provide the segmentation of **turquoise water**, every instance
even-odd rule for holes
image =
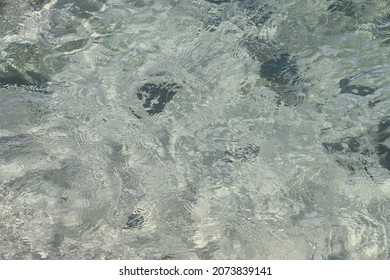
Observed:
[[[390,40],[390,4],[385,0],[280,1],[142,0],[97,0],[75,1],[62,0],[18,1],[4,0],[0,5],[0,259],[388,259],[390,255],[389,233],[390,227]]]

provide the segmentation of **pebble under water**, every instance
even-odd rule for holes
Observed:
[[[167,259],[250,259],[390,259],[390,147],[390,3],[386,0],[330,0],[326,1],[286,0],[220,0],[92,0],[80,1],[58,0],[2,0],[0,4],[0,211],[0,259]]]

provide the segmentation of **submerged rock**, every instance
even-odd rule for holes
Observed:
[[[359,137],[346,137],[348,138],[341,139],[340,142],[322,143],[328,153],[335,154],[336,156],[336,162],[341,166],[349,170],[351,175],[356,174],[359,170],[365,172],[370,178],[374,178],[369,170],[370,163],[367,159],[375,152],[363,147],[367,147],[362,142],[364,141]]]
[[[207,2],[214,4],[219,4],[231,2],[231,0],[204,0]]]
[[[273,59],[266,61],[261,65],[260,70],[260,76],[273,83],[277,84],[281,86],[292,84],[296,84],[298,80],[298,70],[296,62],[289,53],[284,53],[279,56]]]
[[[355,19],[363,17],[364,15],[368,15],[373,11],[369,10],[376,5],[374,5],[370,2],[376,2],[374,1],[363,1],[343,0],[334,0],[328,7],[327,11],[333,13],[338,13],[342,15],[343,16]]]
[[[100,11],[105,3],[106,3],[106,0],[92,0],[76,1],[76,2],[72,0],[59,0],[56,4],[55,8],[62,9],[66,9],[73,13],[73,14],[82,18],[89,18],[92,14],[92,13]]]
[[[0,68],[0,85],[32,86],[40,88],[45,87],[49,80],[49,74],[52,70],[45,64],[44,60],[46,48],[43,46],[25,43],[14,43],[5,48],[0,57],[0,59],[6,61]]]
[[[376,140],[378,143],[376,146],[376,151],[378,155],[379,159],[379,162],[382,166],[390,171],[390,150],[389,143],[388,143],[390,139],[390,117],[387,117],[380,122],[377,128],[376,136]]]
[[[346,16],[352,17],[355,16],[358,11],[358,7],[357,6],[353,1],[349,0],[337,0],[329,6],[327,10],[333,12],[341,12]]]
[[[30,5],[36,10],[40,10],[44,7],[43,6],[51,2],[51,0],[29,0]]]
[[[343,142],[331,143],[322,143],[323,145],[329,153],[339,152],[348,151],[353,152],[357,152],[359,151],[360,143],[359,143],[357,138],[347,138],[342,141]]]
[[[378,126],[377,131],[377,141],[380,142],[384,142],[385,140],[390,139],[390,117],[386,119],[383,119]]]
[[[255,26],[260,27],[269,19],[271,18],[271,17],[274,13],[274,8],[267,4],[268,3],[263,3],[263,1],[251,0],[241,0],[238,4],[240,8],[244,9],[244,10],[248,15],[249,21],[255,25]]]
[[[176,93],[180,86],[174,83],[159,83],[161,84],[146,83],[138,90],[137,96],[140,100],[144,100],[143,106],[146,110],[151,116],[162,112],[166,104],[171,101]]]
[[[374,26],[373,32],[376,38],[380,39],[382,43],[386,44],[390,44],[390,39],[388,35],[389,35],[390,29],[390,13],[384,17],[376,22]]]
[[[229,156],[230,157],[226,160],[229,162],[236,161],[234,160],[245,162],[249,161],[254,158],[258,156],[260,151],[260,147],[259,146],[250,144],[251,145],[246,146],[246,147],[231,149],[225,151],[225,154]]]
[[[128,230],[128,229],[141,228],[145,221],[144,217],[141,214],[137,213],[133,213],[128,216],[128,220],[125,227],[123,227],[123,229]]]
[[[264,38],[256,37],[248,37],[243,43],[244,47],[248,50],[248,52],[253,59],[263,63],[270,60],[274,59],[279,56],[283,53],[278,44],[272,41],[263,39]]]
[[[209,32],[213,32],[217,30],[218,26],[222,23],[223,19],[221,16],[217,15],[212,15],[206,20],[205,25],[205,29],[209,31]]]
[[[376,146],[376,151],[378,155],[379,159],[379,162],[382,166],[390,171],[390,147],[387,146],[383,144],[380,144]]]
[[[370,138],[372,143],[364,143],[366,136],[364,135],[357,137],[349,137],[342,139],[338,142],[326,143],[322,143],[327,152],[337,155],[336,160],[339,164],[349,169],[352,175],[359,169],[363,169],[372,179],[372,176],[369,170],[370,165],[368,161],[369,157],[376,155],[380,165],[390,171],[390,148],[387,142],[390,138],[390,118],[384,118],[379,124]]]
[[[5,162],[11,162],[18,158],[20,154],[31,154],[35,151],[33,148],[35,143],[33,138],[22,134],[11,136],[4,136],[0,137],[0,155],[1,159]]]
[[[32,86],[43,87],[48,82],[48,78],[40,73],[34,71],[30,71],[28,70],[24,72],[21,71],[9,65],[5,67],[4,71],[0,71],[0,86],[14,85],[19,86]]]
[[[341,79],[339,83],[340,89],[340,93],[348,93],[361,96],[366,96],[375,93],[376,90],[377,89],[366,86],[360,85],[350,85],[350,82],[355,78],[353,77],[349,78]]]
[[[299,69],[295,58],[287,52],[282,49],[278,44],[272,41],[268,41],[261,38],[251,37],[244,42],[243,44],[247,49],[251,57],[261,63],[259,71],[259,75],[267,81],[269,82],[269,87],[280,96],[278,103],[284,102],[287,105],[296,105],[302,103],[305,94],[302,92],[306,91],[305,86],[301,81],[302,80],[299,75]]]

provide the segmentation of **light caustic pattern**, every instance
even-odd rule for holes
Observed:
[[[388,1],[341,0],[323,1],[232,1],[89,0],[85,1],[46,0],[42,1],[3,1],[1,5],[0,48],[0,259],[389,259],[390,185],[389,37],[390,9]]]

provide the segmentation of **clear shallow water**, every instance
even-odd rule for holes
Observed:
[[[256,1],[145,1],[139,0],[75,1],[1,1],[0,43],[0,259],[374,259],[389,259],[390,186],[389,33],[390,6],[386,1]]]

